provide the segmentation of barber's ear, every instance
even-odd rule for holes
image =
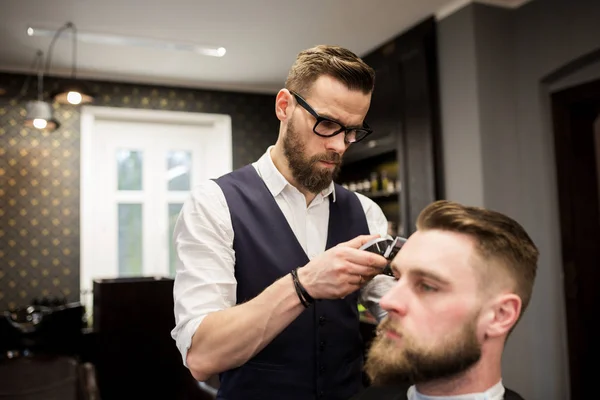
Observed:
[[[511,293],[498,296],[492,304],[490,304],[490,308],[486,314],[486,323],[487,327],[485,332],[487,337],[496,337],[508,334],[509,332],[516,323],[520,315],[522,304],[520,297],[515,294]]]
[[[292,96],[290,92],[286,89],[281,89],[278,93],[276,97],[276,101],[275,105],[277,118],[282,122],[288,120],[290,116],[290,113],[294,110],[291,107],[293,103],[292,100]]]

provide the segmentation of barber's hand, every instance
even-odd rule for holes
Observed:
[[[388,262],[382,255],[358,249],[369,240],[379,237],[379,235],[362,235],[347,242],[341,243],[315,258],[303,267],[298,269],[298,277],[300,282],[311,296],[316,299],[336,299],[343,298],[358,289],[382,271]]]

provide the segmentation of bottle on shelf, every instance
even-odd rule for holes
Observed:
[[[365,178],[362,182],[362,189],[365,193],[366,192],[370,191],[371,187],[371,181],[370,183],[369,179]]]
[[[379,189],[378,181],[378,177],[377,172],[372,172],[371,174],[370,187],[370,191],[373,192],[377,192]]]
[[[393,180],[389,180],[387,187],[387,192],[390,193],[394,193],[395,191],[395,185]]]
[[[382,171],[381,174],[381,190],[384,191],[388,191],[388,185],[389,181],[387,176],[387,172],[386,171]]]

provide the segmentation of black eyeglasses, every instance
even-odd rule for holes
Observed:
[[[336,121],[319,115],[301,96],[294,92],[291,92],[294,96],[299,104],[315,118],[316,122],[313,128],[313,132],[319,136],[324,137],[331,137],[345,131],[345,143],[355,143],[362,140],[372,133],[372,130],[365,122],[361,128],[349,128]]]

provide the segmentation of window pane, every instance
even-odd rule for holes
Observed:
[[[169,243],[169,263],[170,276],[175,276],[176,264],[176,253],[174,245],[173,237],[173,233],[175,225],[177,219],[183,204],[169,204],[168,207],[169,229],[168,239]]]
[[[191,158],[191,153],[188,151],[169,151],[167,154],[167,169],[168,191],[181,191],[190,190],[190,180]]]
[[[123,149],[117,150],[118,174],[118,190],[142,190],[142,152],[133,150]]]
[[[128,275],[142,275],[142,204],[118,204],[118,210],[119,270],[119,276]]]

